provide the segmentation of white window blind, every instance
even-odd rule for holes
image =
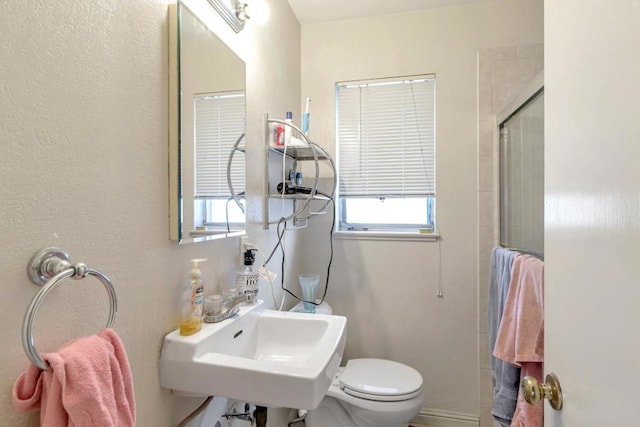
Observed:
[[[339,189],[340,196],[354,197],[435,196],[435,80],[433,76],[423,76],[409,79],[379,82],[374,81],[356,84],[348,83],[337,83],[337,122]]]
[[[222,95],[208,95],[196,96],[194,100],[195,118],[195,183],[194,190],[196,198],[229,197],[230,193],[227,178],[227,167],[229,156],[234,145],[238,139],[245,131],[245,94],[226,94]],[[231,177],[235,192],[245,191],[245,157],[237,152],[231,166]]]

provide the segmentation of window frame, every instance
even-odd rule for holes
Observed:
[[[335,86],[335,122],[338,184],[337,184],[335,208],[336,212],[336,218],[338,222],[335,233],[343,238],[356,238],[380,240],[390,239],[395,240],[413,240],[417,239],[432,240],[439,239],[436,218],[436,163],[435,159],[436,139],[436,74],[423,74],[419,75],[352,81],[337,82]],[[382,195],[354,196],[341,194],[340,189],[341,170],[340,147],[340,88],[356,85],[378,85],[385,82],[394,83],[408,83],[417,80],[427,80],[432,82],[433,95],[429,101],[433,103],[430,112],[432,118],[433,128],[429,130],[432,134],[432,140],[428,142],[433,152],[433,159],[431,164],[433,180],[433,192],[425,195]],[[420,224],[412,223],[407,223],[347,222],[347,216],[348,209],[346,205],[350,199],[360,198],[388,200],[402,197],[423,199],[426,204],[425,222]]]

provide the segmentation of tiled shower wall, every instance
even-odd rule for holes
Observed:
[[[478,295],[479,373],[479,399],[480,427],[490,427],[494,425],[491,414],[492,396],[492,386],[487,328],[488,277],[491,248],[499,243],[499,167],[498,134],[496,116],[544,67],[543,44],[530,45],[506,47],[478,50],[478,142],[477,146],[478,174]]]

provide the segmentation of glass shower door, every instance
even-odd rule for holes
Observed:
[[[506,247],[526,250],[540,254],[544,254],[544,94],[540,92],[526,103],[500,125],[500,244]]]

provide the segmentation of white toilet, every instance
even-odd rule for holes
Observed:
[[[346,366],[339,369],[326,395],[316,409],[309,411],[305,419],[306,427],[407,427],[409,423],[418,413],[423,403],[423,379],[419,372],[408,366],[394,361],[379,359],[355,359],[347,362]],[[316,312],[322,314],[332,314],[332,309],[328,304],[324,303],[316,308]],[[299,303],[292,311],[302,311],[302,303]]]

